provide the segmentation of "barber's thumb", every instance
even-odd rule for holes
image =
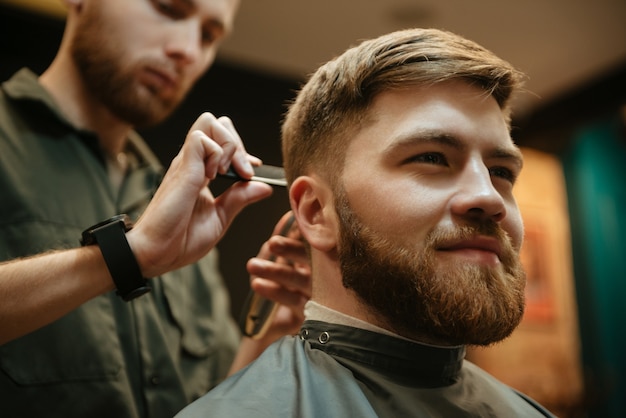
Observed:
[[[215,201],[216,205],[220,207],[224,214],[229,217],[229,221],[233,219],[242,209],[251,204],[264,199],[272,195],[273,191],[271,186],[258,182],[248,182],[242,181],[236,183],[217,197]]]

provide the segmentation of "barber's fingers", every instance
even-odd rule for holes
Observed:
[[[251,281],[251,289],[260,296],[267,299],[295,310],[303,309],[303,306],[306,301],[310,299],[310,293],[303,292],[299,289],[285,287],[272,280],[260,278],[256,278]]]
[[[243,140],[242,140],[231,119],[227,116],[223,116],[218,118],[218,122],[220,122],[225,128],[229,130],[234,137],[238,140],[239,145],[236,152],[240,152],[244,153],[248,161],[254,166],[258,166],[262,164],[262,160],[254,156],[247,153],[243,144]]]
[[[292,211],[288,211],[281,218],[276,225],[272,237],[265,242],[264,246],[264,250],[268,251],[272,258],[287,264],[294,264],[309,265],[309,259],[304,238],[295,219]]]
[[[246,267],[248,272],[251,276],[253,281],[257,286],[271,288],[277,288],[281,287],[287,290],[299,293],[308,297],[311,297],[311,271],[308,263],[304,264],[300,263],[286,263],[282,260],[272,261],[257,257],[253,257],[247,262]]]
[[[225,172],[231,164],[231,161],[235,152],[240,145],[240,140],[231,134],[233,133],[228,129],[212,114],[208,112],[205,112],[198,117],[190,129],[190,132],[196,131],[200,131],[207,135],[209,138],[220,146],[222,150],[217,168],[219,172]]]
[[[224,156],[224,149],[203,131],[201,130],[195,130],[190,132],[189,137],[190,141],[199,143],[200,147],[198,150],[200,154],[199,156],[204,166],[204,174],[207,179],[214,180],[221,167]]]
[[[272,194],[273,190],[271,186],[260,182],[236,182],[225,191],[215,198],[214,202],[216,211],[218,211],[218,215],[225,223],[225,225],[230,225],[235,216],[240,213],[243,208],[248,205],[268,197]]]
[[[232,122],[228,117],[223,117],[217,118],[208,111],[199,116],[192,126],[190,132],[194,130],[199,130],[205,133],[209,138],[217,143],[222,148],[223,152],[219,160],[218,171],[222,173],[226,172],[232,164],[238,173],[245,178],[250,178],[254,173],[251,162],[258,165],[258,160],[254,157],[249,156],[245,150],[243,143]]]
[[[257,256],[258,258],[269,259],[281,254],[274,253],[272,248],[270,247],[270,243],[275,239],[281,238],[284,235],[291,236],[294,232],[291,230],[296,229],[295,233],[300,233],[294,220],[292,212],[289,211],[283,215],[275,225],[271,236],[261,247]],[[288,227],[288,231],[284,230]],[[293,237],[298,239],[299,237]],[[283,241],[279,241],[279,244]]]
[[[301,264],[308,265],[309,261],[305,243],[300,236],[299,230],[295,226],[295,232],[291,232],[288,237],[277,235],[270,237],[264,244],[263,250],[268,252],[272,256],[278,259],[276,261],[282,261],[288,264]],[[259,254],[259,257],[270,259],[265,254]]]
[[[290,236],[292,235],[292,231],[297,230],[297,226],[295,223],[293,212],[291,210],[284,213],[276,224],[273,231],[273,235],[282,234],[280,235]],[[290,224],[288,231],[284,232],[284,230],[288,223]]]

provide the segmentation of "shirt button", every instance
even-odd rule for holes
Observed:
[[[160,377],[158,376],[152,376],[150,379],[150,383],[154,386],[156,386],[160,384]]]

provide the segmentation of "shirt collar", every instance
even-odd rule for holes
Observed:
[[[66,117],[62,113],[58,105],[53,98],[43,86],[39,83],[37,75],[27,68],[22,68],[10,79],[2,84],[2,88],[7,96],[14,100],[18,100],[29,101],[42,104],[46,108],[54,115],[56,119],[66,125],[75,129]]]
[[[95,152],[104,163],[98,143],[98,139],[95,133],[77,128],[66,118],[53,98],[49,93],[41,84],[38,79],[37,75],[27,68],[23,68],[7,81],[2,84],[2,90],[11,100],[29,102],[33,105],[39,105],[40,115],[44,115],[41,111],[43,108],[46,117],[51,117],[64,126],[69,130],[75,131],[91,150]],[[149,165],[160,171],[162,168],[158,159],[143,140],[135,131],[130,131],[126,151],[133,155],[133,159],[130,164]]]
[[[305,305],[304,312],[305,319],[308,319],[350,326],[392,336],[403,339],[407,339],[406,338],[370,323],[335,310],[321,304],[310,299]]]

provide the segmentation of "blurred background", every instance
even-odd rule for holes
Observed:
[[[141,131],[166,167],[177,152],[191,123],[203,110],[232,117],[249,151],[270,164],[280,165],[280,124],[286,103],[309,74],[321,64],[360,40],[405,27],[434,27],[456,32],[485,46],[529,75],[526,93],[515,100],[512,137],[524,150],[527,165],[516,192],[527,228],[522,256],[528,275],[527,310],[520,328],[505,342],[486,349],[471,349],[468,357],[505,382],[525,392],[562,417],[626,417],[626,360],[622,353],[626,340],[624,335],[626,284],[623,262],[626,255],[626,126],[626,0],[475,0],[318,0],[313,2],[276,0],[243,0],[233,36],[226,41],[215,64],[172,117],[158,127]],[[63,33],[65,9],[60,0],[0,0],[0,80],[4,81],[24,65],[41,74],[53,58]],[[244,210],[220,244],[222,270],[232,298],[232,314],[237,320],[249,287],[244,262],[254,256],[288,206],[286,192],[277,188],[273,197]],[[218,194],[228,183],[212,185]]]

